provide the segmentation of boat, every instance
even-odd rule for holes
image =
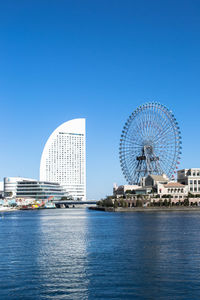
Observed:
[[[56,207],[54,203],[52,202],[47,202],[44,207],[44,208],[49,209],[55,209]]]

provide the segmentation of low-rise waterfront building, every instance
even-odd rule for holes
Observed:
[[[157,188],[157,194],[161,197],[163,197],[165,195],[171,196],[172,198],[179,199],[184,199],[188,194],[188,186],[182,184],[178,182],[177,182],[172,181],[165,184],[158,183]]]
[[[194,168],[190,169],[185,169],[177,171],[177,181],[170,181],[168,177],[165,174],[161,175],[154,175],[152,174],[142,178],[140,184],[141,185],[119,185],[121,186],[114,185],[112,200],[114,204],[116,200],[121,206],[120,201],[125,201],[128,207],[147,206],[200,206],[200,168]]]
[[[164,174],[160,175],[155,175],[151,174],[151,175],[146,176],[148,177],[143,177],[141,181],[142,186],[146,187],[150,187],[150,186],[154,188],[157,188],[157,185],[160,184],[167,184],[169,182],[169,178]]]
[[[53,200],[59,200],[63,197],[68,197],[68,193],[66,191],[59,183],[44,181],[39,181],[34,179],[18,177],[7,177],[5,178],[4,179],[4,196],[9,199],[16,198],[20,199],[21,198],[26,198],[30,199],[30,198],[38,200],[44,200],[50,198],[51,196]]]
[[[193,194],[200,194],[200,168],[192,168],[190,169],[184,169],[177,171],[177,181],[182,184],[187,185],[188,185],[188,191]]]
[[[7,198],[15,198],[16,196],[17,186],[18,182],[29,181],[35,180],[33,179],[21,177],[5,177],[4,180],[4,197]]]
[[[114,184],[113,191],[113,195],[118,198],[120,197],[124,197],[127,192],[133,192],[141,188],[141,186],[137,185],[123,185],[117,186],[117,184]]]
[[[169,181],[168,177],[165,174],[161,175],[155,175],[151,174],[153,175],[148,175],[147,177],[143,177],[141,180],[140,185],[124,185],[116,186],[118,185],[114,184],[113,192],[113,196],[117,197],[118,198],[120,197],[124,197],[128,194],[142,195],[149,194],[155,192],[157,192],[157,188],[158,184],[167,184]]]
[[[67,197],[69,195],[59,183],[33,180],[31,181],[19,181],[17,185],[16,196],[16,198],[33,198],[37,200],[46,200],[50,198],[55,201],[59,200],[63,197]]]

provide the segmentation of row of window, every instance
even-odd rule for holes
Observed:
[[[168,193],[178,193],[176,192],[180,193],[183,193],[184,191],[183,187],[182,189],[168,189]]]
[[[196,172],[192,172],[191,176],[200,176],[200,172],[198,171]]]
[[[192,188],[194,187],[190,187],[190,191],[192,192],[196,192],[199,191],[200,193],[200,188],[199,186],[197,190],[197,187]]]
[[[200,180],[190,180],[190,184],[194,184],[192,183],[196,184],[198,184],[196,183],[200,184]]]

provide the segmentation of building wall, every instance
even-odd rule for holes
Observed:
[[[158,191],[157,189],[158,194],[162,197],[162,195],[171,195],[175,198],[185,198],[183,197],[187,196],[188,192],[188,186],[181,186],[183,187],[177,186],[178,187],[174,186],[171,186],[165,187],[165,185],[159,183],[157,187]]]
[[[43,182],[35,180],[33,181],[19,181],[17,184],[16,197],[19,198],[32,198],[38,200],[46,200],[52,197],[52,200],[61,200],[61,198],[68,195],[62,187],[57,183],[47,182]]]
[[[198,168],[190,168],[192,169],[187,169],[179,170],[177,173],[177,181],[183,184],[188,185],[188,191],[191,193],[195,194],[200,194],[200,169]]]
[[[137,190],[137,189],[141,188],[140,186],[136,185],[122,185],[118,186],[115,184],[113,188],[113,195],[117,197],[120,197],[125,195],[126,191],[130,190],[131,191]]]
[[[4,197],[16,197],[16,195],[17,185],[18,181],[30,181],[34,180],[34,179],[19,177],[5,177],[4,180]]]
[[[44,148],[41,159],[40,168],[40,181],[47,181],[56,182],[62,185],[74,199],[86,200],[86,171],[85,128],[85,119],[75,119],[64,123],[55,130],[49,138]]]
[[[154,181],[152,177],[151,176],[147,176],[145,179],[144,184],[145,182],[145,186],[152,186],[153,188],[154,184]]]
[[[166,175],[160,176],[148,175],[143,181],[144,185],[147,186],[157,187],[157,184],[160,183],[167,183],[169,180]]]

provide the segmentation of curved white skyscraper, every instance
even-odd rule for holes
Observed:
[[[40,180],[43,181],[57,182],[61,184],[72,197],[76,200],[86,200],[86,164],[85,141],[85,119],[81,118],[79,119],[74,119],[64,123],[61,125],[52,133],[47,141],[42,154],[40,166]]]

